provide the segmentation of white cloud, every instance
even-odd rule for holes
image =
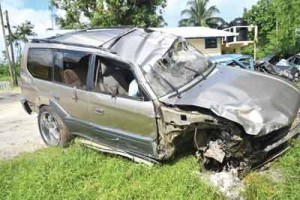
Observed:
[[[24,7],[24,1],[18,0],[2,0],[1,3],[3,13],[6,9],[8,12],[11,26],[15,26],[20,24],[26,21],[27,20],[34,24],[34,31],[38,34],[45,31],[47,28],[51,28],[52,25],[51,20],[51,14],[49,10],[48,9],[36,10]],[[4,50],[4,45],[2,32],[1,30],[0,39],[0,59],[1,59],[3,48]]]

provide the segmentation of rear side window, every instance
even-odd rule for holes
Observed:
[[[53,50],[51,49],[35,48],[37,49],[29,49],[28,53],[27,66],[28,69],[30,73],[33,77],[38,78],[44,80],[51,80],[52,78],[53,58]]]
[[[86,89],[88,71],[89,63],[91,57],[90,53],[76,51],[64,50],[59,50],[55,52],[54,65],[54,81],[57,82],[62,83],[69,86],[78,88],[82,89]]]

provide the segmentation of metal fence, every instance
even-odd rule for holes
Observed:
[[[11,88],[10,83],[11,82],[5,81],[0,81],[0,90],[10,90],[10,86]]]

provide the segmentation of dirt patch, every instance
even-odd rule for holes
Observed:
[[[20,94],[16,92],[8,92],[4,93],[0,93],[0,159],[8,159],[17,155],[24,152],[31,152],[44,147],[45,146],[41,138],[38,130],[37,119],[36,114],[29,115],[24,111],[20,102]]]

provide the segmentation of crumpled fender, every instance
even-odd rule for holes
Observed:
[[[278,78],[260,73],[234,68],[217,67],[207,78],[188,90],[182,93],[181,98],[175,97],[170,98],[166,97],[159,99],[164,103],[171,105],[190,106],[194,106],[209,109],[217,115],[242,125],[246,133],[253,135],[262,135],[292,124],[296,116],[300,106],[300,94],[298,89],[286,81]]]

